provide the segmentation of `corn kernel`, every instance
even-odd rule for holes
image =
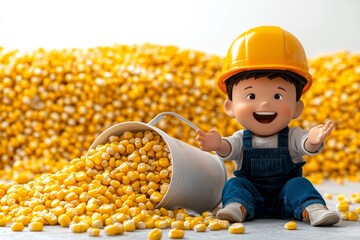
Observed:
[[[241,234],[245,232],[245,228],[243,224],[244,223],[233,223],[228,229],[229,233],[234,234]]]
[[[218,223],[221,229],[228,229],[230,225],[229,221],[227,220],[218,220]]]
[[[348,220],[351,221],[357,221],[359,218],[358,214],[354,211],[350,211],[348,214]]]
[[[85,229],[84,225],[81,223],[71,223],[69,227],[71,232],[76,233],[82,233],[86,231],[88,229]]]
[[[20,222],[14,222],[11,226],[11,230],[14,231],[23,231],[24,227],[24,225]]]
[[[0,217],[0,226],[6,226],[7,222],[5,218],[4,217]]]
[[[339,211],[348,211],[349,209],[349,204],[346,202],[343,202],[336,204],[336,209]]]
[[[123,222],[124,230],[127,232],[131,232],[135,231],[136,227],[136,226],[133,220],[126,220]]]
[[[102,219],[96,219],[92,221],[92,225],[91,226],[95,228],[102,228],[103,227],[103,223]]]
[[[205,232],[207,227],[206,226],[206,225],[201,223],[196,225],[193,227],[193,230],[196,232]]]
[[[287,230],[296,230],[297,229],[297,225],[296,222],[292,221],[287,223],[284,225],[284,228]]]
[[[330,193],[324,193],[324,198],[328,200],[331,200],[332,198],[332,194]]]
[[[180,220],[178,220],[174,221],[171,225],[171,228],[176,229],[184,229],[184,221]]]
[[[63,214],[59,216],[58,219],[58,223],[63,227],[68,227],[70,224],[71,220],[69,216],[65,214]]]
[[[156,191],[152,193],[150,197],[150,200],[155,202],[156,203],[160,202],[162,200],[163,196],[158,192]]]
[[[183,238],[185,233],[184,230],[180,229],[171,229],[168,234],[168,237],[171,239],[181,239]]]
[[[155,220],[151,218],[148,218],[144,220],[144,222],[145,228],[150,229],[150,228],[154,228],[155,226]]]
[[[25,226],[27,226],[30,222],[31,220],[29,216],[26,216],[22,215],[12,220],[19,222],[20,222]]]
[[[158,228],[154,228],[156,229],[151,230],[148,235],[148,240],[161,240],[162,238],[162,231]]]
[[[123,234],[125,229],[124,230],[124,226],[120,223],[116,223],[116,224],[106,226],[104,230],[104,231],[107,236],[111,236]]]
[[[31,222],[29,225],[29,230],[32,231],[43,231],[43,223],[37,222]]]
[[[356,213],[360,214],[360,207],[357,207],[355,211],[356,211]]]
[[[165,221],[161,220],[156,220],[155,223],[155,228],[163,229],[167,228],[167,225]]]
[[[58,221],[58,220],[55,214],[53,213],[47,213],[49,214],[45,214],[44,219],[45,217],[45,222],[46,220],[47,224],[51,225],[55,225]]]
[[[348,215],[349,217],[349,212],[345,211],[344,211],[340,213],[340,219],[344,221],[348,221],[349,220]]]
[[[221,229],[220,225],[217,220],[213,220],[209,222],[208,226],[210,231],[217,231]]]
[[[89,228],[88,228],[87,232],[89,236],[99,236],[100,234],[100,230],[99,228],[95,228],[91,227]]]

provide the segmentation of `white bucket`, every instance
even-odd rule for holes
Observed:
[[[161,201],[157,204],[157,208],[163,207],[167,209],[185,208],[190,209],[199,213],[206,211],[212,210],[218,206],[221,200],[222,189],[227,179],[224,163],[216,156],[172,137],[168,135],[154,125],[168,114],[176,117],[188,124],[191,128],[198,129],[195,125],[179,115],[171,112],[165,112],[158,115],[147,124],[140,122],[126,122],[115,125],[107,129],[98,136],[92,144],[89,149],[94,149],[98,145],[108,143],[108,138],[112,135],[120,135],[126,131],[138,131],[151,130],[157,132],[164,140],[168,145],[172,159],[173,172],[169,187],[167,192]]]

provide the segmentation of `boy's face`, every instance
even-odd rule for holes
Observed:
[[[280,77],[270,80],[266,77],[262,77],[257,79],[252,78],[241,81],[236,85],[233,86],[232,101],[227,99],[224,104],[225,110],[228,115],[235,118],[243,127],[251,131],[258,136],[269,136],[278,132],[287,126],[293,118],[300,116],[303,109],[303,105],[302,101],[296,102],[296,89],[294,85]]]

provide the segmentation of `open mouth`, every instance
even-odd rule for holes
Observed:
[[[277,113],[273,112],[254,112],[253,115],[256,120],[261,123],[267,124],[272,122],[277,116]]]

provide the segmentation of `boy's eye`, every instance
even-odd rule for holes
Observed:
[[[283,100],[283,96],[280,94],[278,93],[274,95],[274,99],[279,100]]]
[[[246,98],[250,100],[254,100],[256,97],[254,93],[249,93],[251,94],[248,94]]]

